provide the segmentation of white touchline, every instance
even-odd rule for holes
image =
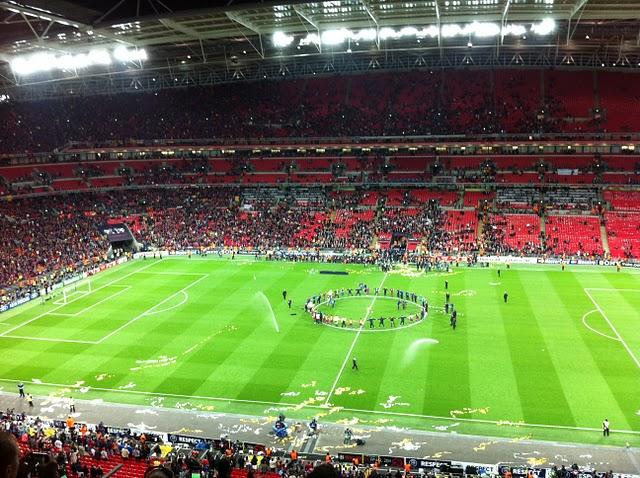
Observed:
[[[500,420],[501,421],[484,419],[430,415],[413,413],[345,408],[340,407],[340,411],[379,415],[404,417],[484,424],[503,426],[531,427],[538,428],[583,431],[601,431],[600,428],[528,423],[518,421]],[[125,389],[118,389],[88,386],[90,390],[101,392],[109,392],[156,397],[183,398],[234,403],[243,403],[274,406],[286,408],[296,408],[301,405],[293,403],[262,401],[242,399],[178,394]],[[47,382],[35,382],[31,380],[24,380],[0,378],[0,382],[18,383],[22,382],[36,385],[69,388],[80,388],[70,384],[63,384]],[[616,433],[640,435],[640,431],[634,430],[620,430],[616,429]],[[312,405],[305,405],[302,408],[328,410],[326,405]],[[104,401],[105,405],[127,406],[126,404]],[[172,408],[170,407],[152,407],[156,408]],[[92,402],[90,398],[85,401]],[[180,411],[186,411],[183,409],[176,409]]]
[[[160,302],[154,305],[135,317],[114,330],[97,341],[98,345],[114,335],[135,322],[145,316],[150,314],[154,309],[160,306],[166,302],[170,300],[175,296],[182,293],[188,289],[194,286],[209,276],[209,274],[206,274],[195,281],[191,283],[185,287],[167,297]]]
[[[336,388],[340,378],[350,358],[356,343],[361,333],[364,326],[364,322],[359,328],[349,349],[344,360],[340,369],[334,381],[331,389],[324,403],[326,405],[328,404]],[[366,314],[364,318],[365,323],[368,318],[378,297],[377,295],[374,295],[372,300],[369,306],[368,306]],[[383,285],[389,273],[385,273],[381,282],[378,288],[378,290],[382,289]]]
[[[175,272],[167,271],[153,272],[155,271],[150,272],[138,271],[137,273],[141,274],[158,275],[162,275],[183,276],[203,276],[207,274],[205,273],[199,273],[195,272],[191,273],[187,272]]]
[[[98,343],[97,341],[93,341],[77,340],[69,339],[51,338],[39,337],[21,336],[9,335],[2,338],[10,339],[33,340],[38,341],[55,342],[72,343],[83,344],[87,344],[94,345]]]
[[[594,291],[603,291],[622,292],[640,292],[640,289],[625,289],[605,288],[594,288],[590,287],[584,289],[585,291],[589,290]]]
[[[611,329],[615,334],[618,339],[623,345],[628,353],[631,357],[636,365],[640,368],[640,362],[614,326],[598,303],[594,299],[587,289],[583,290],[593,303],[594,305],[609,325]]]
[[[3,337],[16,330],[47,315],[48,313],[53,312],[79,299],[85,295],[83,295],[77,299],[73,299],[65,304],[60,305],[38,315],[37,316],[7,330],[0,334],[0,337]],[[93,290],[92,292],[94,292],[102,289],[129,277],[137,272],[148,268],[158,263],[159,262],[153,262],[135,271],[129,273],[124,276],[115,279],[108,283]]]

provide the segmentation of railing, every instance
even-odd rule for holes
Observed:
[[[235,138],[204,138],[176,139],[170,138],[162,139],[114,140],[98,142],[90,142],[73,141],[66,144],[63,149],[112,148],[127,146],[152,147],[161,146],[183,146],[198,145],[202,146],[265,145],[283,144],[293,146],[303,144],[313,145],[372,144],[391,144],[395,143],[410,144],[435,144],[451,142],[461,142],[468,143],[492,141],[497,142],[524,141],[530,142],[565,141],[640,141],[640,132],[603,132],[601,133],[517,133],[513,134],[497,133],[470,136],[462,134],[444,135],[420,135],[406,136],[402,135],[376,136],[343,136],[321,137]]]

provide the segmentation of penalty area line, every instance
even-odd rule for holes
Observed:
[[[364,324],[359,327],[358,331],[355,336],[347,353],[340,369],[335,379],[328,395],[323,405],[328,405],[331,398],[335,390],[343,372],[347,364],[360,335],[363,330]],[[368,319],[372,311],[378,296],[374,295],[370,304],[367,309],[367,313],[365,314],[364,321]],[[378,288],[378,289],[382,289],[383,285],[387,278],[388,274],[386,271],[382,280]]]
[[[65,303],[48,310],[7,330],[1,333],[0,334],[0,338],[8,335],[14,331],[19,329],[55,311],[60,309],[65,306],[85,296],[83,294],[81,297],[75,298]],[[128,273],[122,277],[118,277],[103,285],[95,289],[93,289],[91,293],[95,293],[99,290],[103,289],[123,280],[142,270],[144,270],[158,263],[159,262],[152,262],[147,265]],[[133,264],[135,262],[129,262]]]
[[[97,341],[99,345],[122,330],[146,316],[152,316],[156,309],[178,295],[183,293],[190,288],[196,285],[209,276],[209,274],[206,274],[178,291],[170,295],[163,300],[149,308],[120,326]],[[165,310],[170,310],[170,308]]]
[[[584,289],[585,294],[587,295],[597,309],[608,324],[614,333],[617,338],[622,344],[638,368],[640,368],[640,362],[629,346],[614,326],[601,307],[598,303],[589,292],[589,289]]]

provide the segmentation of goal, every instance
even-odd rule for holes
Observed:
[[[75,282],[67,286],[64,286],[50,293],[48,298],[52,300],[55,305],[63,305],[79,298],[87,295],[92,292],[92,283],[89,278]]]

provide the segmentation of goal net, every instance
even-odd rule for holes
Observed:
[[[56,305],[63,305],[82,297],[91,293],[92,289],[92,284],[89,278],[75,282],[67,286],[64,286],[50,293],[48,297]]]

